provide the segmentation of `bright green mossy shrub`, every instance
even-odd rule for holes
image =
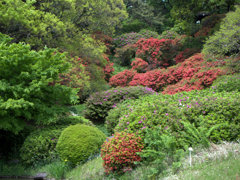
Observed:
[[[213,131],[209,137],[214,142],[225,140],[231,141],[240,138],[239,134],[240,128],[240,94],[235,92],[231,93],[217,93],[208,89],[207,90],[186,92],[180,93],[172,96],[168,95],[160,95],[146,96],[131,104],[130,100],[128,106],[131,111],[123,111],[127,113],[120,113],[120,117],[116,119],[117,125],[114,130],[116,132],[127,130],[129,132],[138,132],[144,135],[144,129],[149,128],[153,128],[157,126],[161,128],[163,133],[166,132],[170,133],[178,137],[179,144],[181,142],[180,131],[184,131],[184,127],[181,122],[183,121],[187,121],[195,124],[196,128],[203,126],[209,128],[220,123],[222,125]],[[116,107],[114,111],[120,111]]]
[[[133,87],[129,87],[119,88],[121,87],[111,89],[107,91],[98,92],[93,94],[87,99],[86,106],[85,117],[96,122],[104,122],[107,115],[108,111],[116,106],[116,104],[128,99],[137,99],[142,96],[154,94],[157,93],[150,88],[139,86],[131,86]]]
[[[59,118],[59,119],[56,124],[51,125],[51,127],[34,131],[26,138],[21,148],[20,153],[21,158],[25,164],[32,165],[51,162],[53,160],[58,157],[56,151],[56,145],[59,137],[64,128],[65,128],[70,125],[81,124],[89,125],[90,126],[94,126],[91,121],[88,120],[81,116],[67,116],[65,117]]]
[[[59,153],[60,157],[63,161],[68,161],[72,163],[73,165],[77,165],[77,164],[87,160],[89,157],[94,155],[98,153],[100,148],[104,141],[105,141],[106,137],[101,131],[94,127],[89,126],[85,125],[77,124],[68,127],[64,129],[60,137],[59,138],[56,148],[58,153]]]
[[[112,138],[105,142],[102,146],[101,152],[101,156],[104,162],[103,166],[107,174],[110,173],[115,172],[119,173],[129,171],[133,170],[131,169],[136,165],[133,163],[141,161],[141,158],[137,153],[141,152],[143,148],[143,143],[142,138],[132,133],[120,132],[122,133],[116,133]]]
[[[60,118],[59,119],[55,125],[60,125],[65,126],[79,124],[83,124],[91,126],[94,126],[92,122],[87,119],[86,119],[82,116],[64,116]]]
[[[208,54],[210,54],[218,56],[222,56],[226,55],[230,56],[231,55],[237,54],[239,53],[240,45],[240,25],[239,27],[240,19],[240,6],[236,6],[236,10],[233,12],[229,12],[223,20],[220,26],[220,27],[219,31],[215,32],[206,42],[203,49],[203,53],[207,55]]]
[[[217,80],[215,80],[211,88],[212,88],[213,91],[218,92],[227,91],[225,92],[238,91],[239,93],[240,89],[240,74],[235,74],[233,75],[228,75],[219,77]]]
[[[38,130],[30,134],[25,140],[20,150],[20,155],[22,160],[25,164],[32,165],[36,165],[40,163],[48,163],[57,158],[57,154],[55,149],[57,142],[58,139],[62,131],[62,128],[58,129],[52,129]]]

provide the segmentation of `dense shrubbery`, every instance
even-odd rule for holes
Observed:
[[[22,43],[16,44],[7,44],[4,39],[5,43],[0,43],[0,55],[1,59],[0,64],[0,116],[1,120],[0,125],[0,129],[11,131],[17,133],[23,129],[28,124],[36,124],[47,125],[53,122],[56,122],[58,116],[66,111],[64,105],[76,102],[77,98],[77,92],[71,88],[55,83],[59,81],[59,74],[67,72],[70,64],[66,62],[66,58],[65,54],[60,53],[53,49],[46,48],[41,51],[35,51],[31,50],[30,46]],[[7,38],[0,38],[3,39]]]
[[[129,85],[132,86],[141,85],[150,87],[156,91],[160,91],[164,90],[163,93],[168,94],[172,94],[183,91],[188,91],[196,89],[202,89],[206,87],[209,87],[212,83],[217,77],[226,73],[226,69],[225,71],[221,66],[225,65],[225,61],[216,61],[208,62],[204,60],[201,54],[197,54],[185,60],[183,63],[180,63],[176,66],[170,67],[165,70],[158,69],[146,72],[147,73],[136,73],[132,75],[124,76],[124,72],[118,74],[114,76],[110,79],[110,85],[115,86],[125,86]]]
[[[85,125],[77,124],[78,125],[74,125],[70,126],[63,130],[61,134],[57,143],[56,149],[60,157],[63,161],[68,161],[74,165],[76,165],[82,162],[87,160],[89,157],[94,155],[98,153],[101,146],[105,140],[106,136],[98,129],[95,127],[93,127]]]
[[[152,37],[153,38],[158,38],[158,34],[156,32],[148,30],[142,30],[138,33],[134,32],[123,34],[115,38],[114,37],[114,42],[116,45],[116,47],[122,47],[126,45],[129,45],[134,44],[140,39],[148,39]]]
[[[235,74],[233,75],[228,75],[219,77],[217,80],[215,80],[211,88],[216,92],[220,92],[224,91],[229,92],[234,91],[238,91],[239,93],[240,89],[240,74]]]
[[[216,32],[207,40],[205,45],[204,46],[203,53],[206,54],[210,54],[218,56],[222,56],[226,55],[230,56],[231,55],[237,54],[239,53],[240,45],[240,38],[239,40],[240,34],[240,28],[239,24],[240,20],[240,7],[236,5],[236,10],[233,12],[229,12],[223,20],[220,26],[220,30]]]
[[[233,141],[239,138],[239,125],[240,121],[239,112],[240,108],[239,93],[216,93],[213,91],[207,89],[207,90],[189,92],[177,94],[173,96],[167,95],[160,95],[146,96],[133,103],[130,101],[124,104],[132,111],[123,111],[126,113],[115,113],[114,111],[120,111],[125,108],[116,108],[109,112],[119,114],[118,119],[116,119],[117,125],[114,131],[117,132],[126,130],[129,132],[140,132],[143,136],[145,128],[153,128],[157,126],[161,127],[161,132],[166,132],[170,133],[178,138],[179,145],[184,142],[181,139],[180,131],[184,131],[184,127],[181,123],[181,121],[187,121],[195,124],[197,129],[200,125],[209,129],[215,125],[222,125],[217,129],[213,130],[210,139],[215,142],[223,140]]]
[[[176,63],[173,61],[175,56],[177,55],[177,47],[178,49],[177,41],[176,41],[169,39],[164,39],[158,40],[160,39],[149,38],[151,39],[142,39],[138,41],[135,45],[137,47],[136,56],[144,60],[149,63],[150,68],[148,69],[155,69],[160,67],[161,68],[167,67],[172,65]]]
[[[35,165],[40,163],[48,163],[56,159],[57,158],[57,154],[55,149],[59,137],[62,131],[61,127],[58,129],[45,129],[38,130],[30,134],[25,140],[20,150],[20,154],[22,161],[26,164],[31,165]]]
[[[136,135],[131,133],[122,132],[120,133],[115,133],[113,137],[109,139],[102,145],[101,154],[101,156],[104,162],[103,166],[104,166],[105,171],[107,174],[116,172],[119,173],[129,171],[133,170],[131,169],[136,165],[133,163],[141,161],[141,158],[137,153],[142,151],[143,147],[143,143],[141,138]]]
[[[149,94],[156,94],[154,93],[156,92],[149,88],[138,86],[136,87],[116,88],[101,92],[98,92],[93,94],[87,99],[86,106],[85,117],[91,120],[95,121],[104,122],[107,115],[108,111],[116,106],[116,104],[128,99],[136,99],[142,96]]]
[[[132,61],[131,66],[132,66],[132,70],[136,70],[138,73],[142,73],[146,72],[148,67],[148,63],[145,61],[139,58],[135,58],[135,59],[136,60]]]
[[[59,119],[56,124],[52,125],[52,127],[50,128],[45,128],[34,131],[26,138],[22,146],[20,151],[21,153],[20,155],[22,160],[25,164],[32,165],[36,165],[40,163],[48,163],[55,160],[58,156],[56,152],[56,145],[60,135],[64,128],[70,125],[81,124],[89,125],[90,126],[94,126],[91,122],[83,117],[79,116],[66,116],[59,118]]]
[[[131,59],[135,57],[136,49],[137,48],[133,45],[127,45],[121,48],[117,48],[116,51],[115,57],[117,57],[117,63],[123,66],[129,66],[131,63]]]

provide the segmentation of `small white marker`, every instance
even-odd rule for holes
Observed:
[[[192,160],[191,153],[193,150],[193,148],[191,147],[188,148],[189,152],[189,160],[190,168],[192,165]]]

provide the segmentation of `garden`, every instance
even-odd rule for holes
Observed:
[[[240,8],[238,0],[229,1],[225,0],[221,1],[190,0],[185,2],[149,0],[145,1],[127,0],[102,0],[101,2],[84,0],[2,0],[0,6],[0,179],[44,179],[95,180],[162,179],[240,179]]]

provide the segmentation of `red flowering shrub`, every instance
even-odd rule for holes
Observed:
[[[113,62],[112,64],[107,56],[105,56],[106,61],[107,59],[107,64],[105,66],[103,70],[104,70],[105,77],[103,78],[108,82],[111,76],[114,71],[113,65],[115,64]]]
[[[146,72],[148,65],[148,63],[140,58],[135,58],[135,60],[131,63],[132,69],[132,70],[136,70],[139,74],[140,73]]]
[[[133,77],[136,73],[136,71],[130,70],[125,70],[121,72],[120,73],[115,75],[110,78],[109,83],[111,86],[115,87],[119,86],[123,87],[127,86],[132,79]]]
[[[140,39],[135,45],[135,46],[137,49],[136,53],[136,57],[142,58],[144,60],[150,65],[152,66],[151,69],[162,68],[164,68],[173,65],[174,63],[173,59],[177,54],[177,46],[178,40],[164,39],[158,40],[160,39],[149,38],[151,39]]]
[[[137,154],[137,152],[141,152],[143,148],[143,143],[141,138],[132,133],[128,133],[124,131],[123,132],[114,134],[114,136],[103,144],[101,150],[101,156],[104,162],[103,165],[106,173],[108,174],[111,172],[122,172],[131,171],[134,166],[134,162],[138,162],[141,161],[141,157]]]
[[[187,48],[183,51],[182,51],[179,53],[178,54],[175,58],[175,63],[177,64],[184,61],[186,59],[190,57],[194,54],[198,52],[198,49],[191,48]]]
[[[202,58],[202,54],[197,54],[178,64],[177,66],[166,68],[168,69],[157,69],[143,73],[136,73],[132,76],[128,76],[128,83],[126,80],[124,85],[127,86],[127,85],[134,86],[141,85],[149,87],[156,91],[160,91],[164,90],[163,93],[168,94],[172,94],[183,91],[189,91],[197,89],[202,89],[206,87],[209,87],[216,78],[221,75],[226,74],[226,70],[222,68],[218,68],[225,65],[225,61],[219,60],[208,62]],[[117,85],[117,83],[114,84]]]

